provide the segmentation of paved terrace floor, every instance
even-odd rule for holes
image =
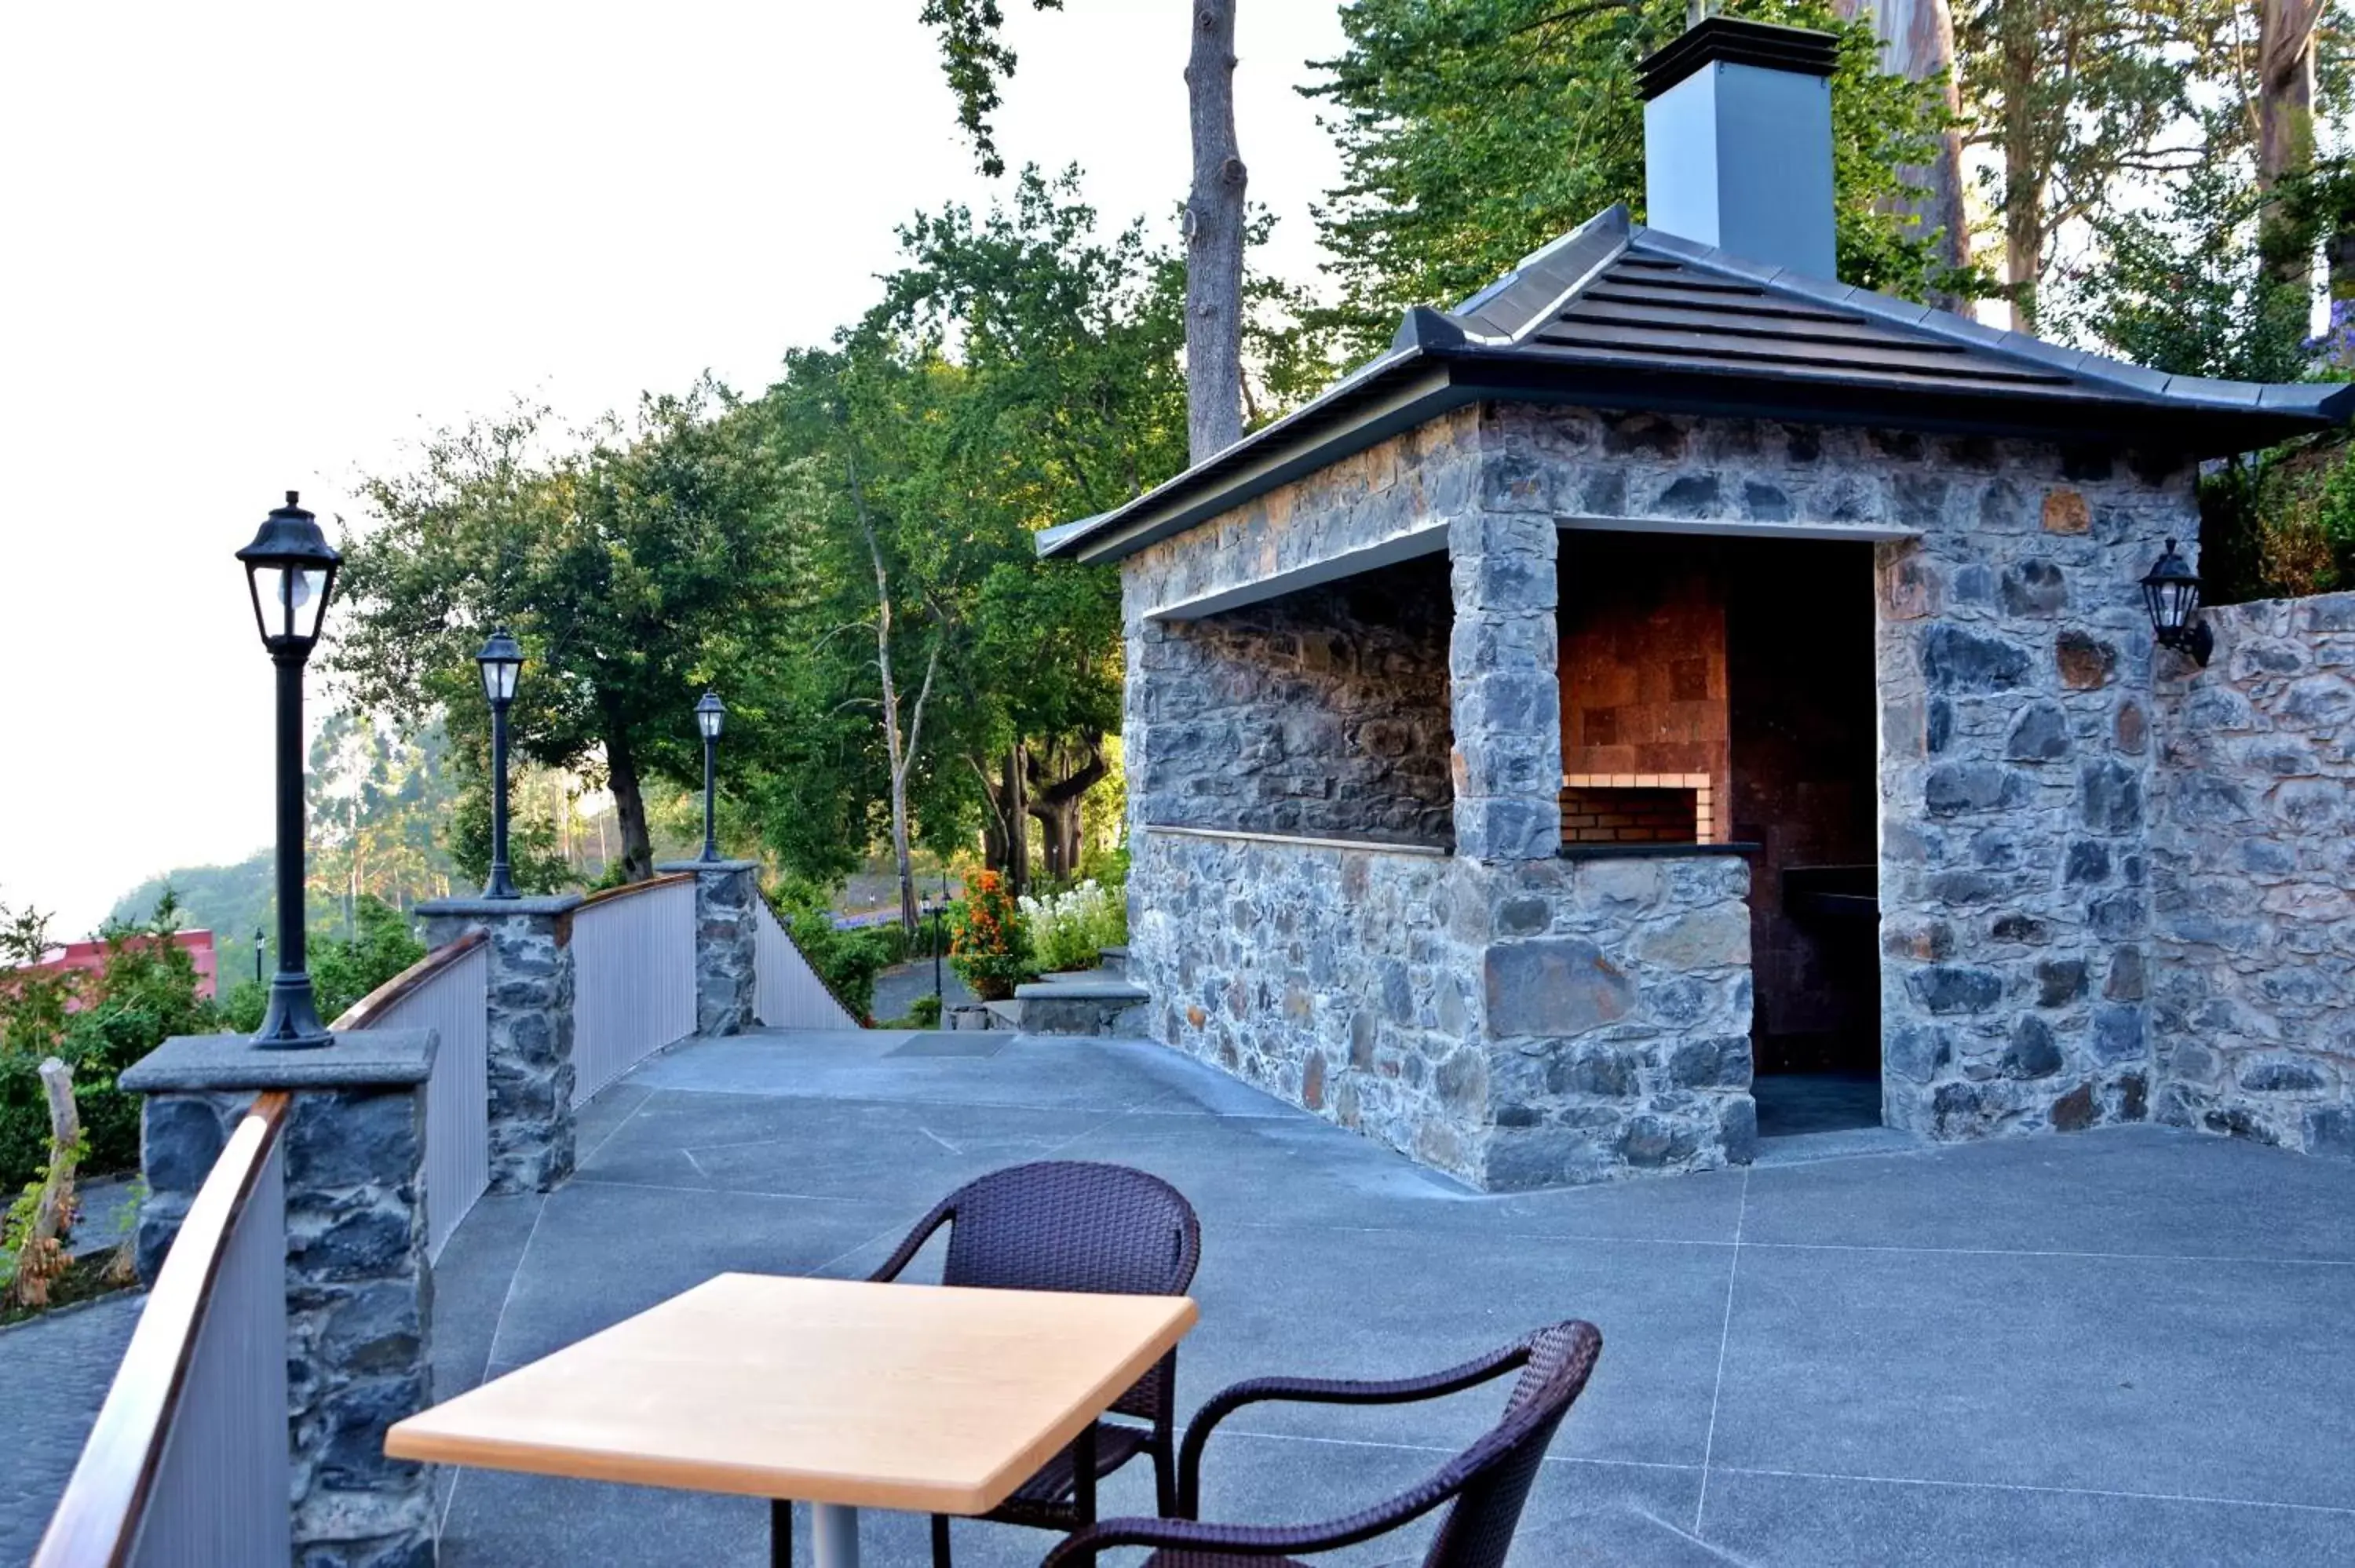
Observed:
[[[2228,1141],[2141,1128],[1806,1161],[1785,1142],[1758,1169],[1553,1193],[1484,1198],[1154,1045],[1004,1035],[869,1033],[697,1041],[640,1069],[586,1109],[579,1175],[552,1196],[485,1200],[453,1239],[437,1277],[437,1386],[443,1395],[544,1354],[728,1268],[860,1277],[942,1193],[990,1168],[1049,1156],[1127,1161],[1171,1179],[1202,1214],[1201,1322],[1180,1352],[1182,1409],[1232,1379],[1270,1371],[1379,1377],[1438,1368],[1546,1321],[1582,1315],[1607,1336],[1599,1372],[1556,1441],[1521,1531],[1516,1564],[2281,1563],[2355,1563],[2355,1170]],[[443,1563],[452,1566],[763,1562],[764,1510],[754,1501],[469,1472],[447,1479]],[[1207,1515],[1284,1521],[1340,1513],[1422,1476],[1486,1424],[1495,1402],[1470,1396],[1444,1406],[1239,1416],[1210,1451]],[[1051,1538],[1007,1526],[958,1525],[961,1564],[1035,1564]],[[868,1515],[870,1563],[925,1562],[920,1520]],[[1107,1510],[1151,1511],[1145,1474],[1136,1467],[1108,1486]],[[1398,1544],[1332,1561],[1413,1561]]]

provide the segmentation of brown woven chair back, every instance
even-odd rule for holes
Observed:
[[[1192,1207],[1176,1189],[1157,1177],[1127,1167],[1098,1162],[1045,1161],[1003,1169],[972,1181],[944,1201],[951,1229],[942,1283],[952,1286],[1117,1294],[1182,1295],[1189,1288],[1200,1257],[1200,1229]],[[1174,1353],[1111,1407],[1120,1413],[1156,1422],[1173,1414]]]

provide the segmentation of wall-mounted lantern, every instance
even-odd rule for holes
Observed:
[[[252,541],[236,554],[245,567],[258,630],[276,669],[278,970],[272,980],[264,1019],[253,1040],[257,1046],[276,1049],[316,1048],[332,1044],[332,1036],[317,1018],[312,983],[306,969],[304,741],[303,720],[303,669],[318,639],[341,556],[326,540],[313,513],[299,507],[297,492],[288,491],[285,505],[271,512]]]
[[[723,730],[726,708],[715,693],[707,691],[695,706],[694,712],[703,745],[704,767],[704,842],[700,858],[704,862],[717,862],[720,858],[716,841],[715,795],[716,791],[715,755],[716,744]]]
[[[492,858],[484,897],[505,900],[520,896],[512,878],[509,858],[508,758],[507,712],[516,693],[519,672],[525,661],[522,650],[505,628],[496,630],[476,656],[485,696],[491,707],[493,719]]]
[[[2158,644],[2183,653],[2203,667],[2213,652],[2213,635],[2204,623],[2196,620],[2200,597],[2201,578],[2177,549],[2177,540],[2168,538],[2165,551],[2141,582]]]

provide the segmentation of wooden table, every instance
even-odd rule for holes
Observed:
[[[813,1503],[820,1568],[856,1568],[859,1507],[967,1515],[988,1512],[1075,1438],[1188,1331],[1199,1314],[1190,1298],[975,1289],[726,1274],[549,1356],[393,1425],[385,1445],[390,1457],[771,1498],[773,1521],[793,1499]]]

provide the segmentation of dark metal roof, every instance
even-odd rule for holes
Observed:
[[[1457,406],[1494,398],[2112,443],[2199,457],[2242,451],[2342,424],[2355,412],[2355,384],[2245,384],[2165,375],[1854,287],[1806,277],[1633,224],[1616,207],[1526,259],[1515,270],[1447,313],[1419,306],[1407,314],[1390,350],[1345,376],[1314,401],[1124,506],[1040,536],[1041,553],[1089,560],[1113,560]]]

